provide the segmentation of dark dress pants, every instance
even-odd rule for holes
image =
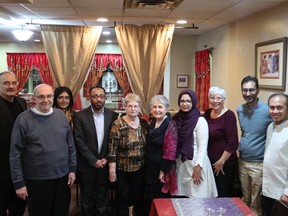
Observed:
[[[273,206],[275,202],[275,199],[270,198],[262,195],[261,197],[262,213],[263,216],[274,216],[272,215],[271,214],[271,213]]]
[[[129,214],[129,207],[133,205],[135,215],[138,216],[144,215],[144,169],[142,168],[141,170],[133,172],[126,172],[117,170],[116,193],[116,215],[119,216],[128,216]]]
[[[94,169],[94,171],[88,170],[90,171],[77,171],[77,175],[79,182],[81,198],[81,216],[107,216],[107,207],[108,207],[110,187],[108,166],[103,167],[105,168],[99,169]]]
[[[49,180],[25,180],[28,193],[28,206],[29,216],[68,216],[69,212],[69,207],[70,203],[71,193],[68,183],[68,177],[67,175],[61,178]]]
[[[6,180],[1,180],[0,183],[0,216],[7,216],[5,215],[14,216],[23,216],[26,208],[26,201],[25,201],[21,199],[16,195],[14,187],[12,183],[12,181]],[[7,209],[9,212],[9,214],[7,214]]]
[[[220,171],[218,175],[217,177],[214,173],[214,175],[218,193],[218,197],[231,197],[232,193],[232,189],[235,173],[236,168],[236,164],[232,165],[226,166],[225,165],[223,170],[225,174],[224,176]]]

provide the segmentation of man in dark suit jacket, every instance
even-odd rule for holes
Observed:
[[[18,83],[17,78],[14,73],[5,71],[0,74],[0,131],[1,135],[0,144],[0,215],[7,215],[7,210],[9,211],[9,215],[23,215],[25,211],[26,206],[26,202],[21,199],[16,195],[14,187],[11,178],[9,161],[10,143],[12,130],[15,120],[20,113],[27,109],[26,102],[25,100],[16,96],[17,92],[17,87]]]
[[[109,198],[109,169],[107,161],[109,134],[110,129],[112,124],[117,117],[118,114],[109,109],[104,108],[105,100],[106,100],[105,89],[100,86],[93,86],[90,90],[90,97],[91,106],[75,114],[73,122],[74,128],[73,127],[75,143],[77,151],[77,177],[79,182],[81,195],[81,214],[87,216],[107,216],[107,209]]]

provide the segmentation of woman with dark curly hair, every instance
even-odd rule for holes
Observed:
[[[60,109],[64,112],[71,127],[73,126],[72,121],[72,119],[75,113],[75,110],[72,109],[73,105],[73,96],[71,91],[68,87],[64,86],[58,86],[54,91],[54,96],[53,107]]]

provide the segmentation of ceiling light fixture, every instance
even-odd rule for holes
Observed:
[[[19,40],[22,41],[26,41],[31,38],[31,37],[33,34],[33,32],[29,30],[22,29],[20,30],[16,30],[12,31],[13,35]]]
[[[103,31],[102,34],[105,35],[110,35],[110,32],[108,31]]]
[[[98,18],[97,21],[100,22],[107,22],[109,20],[106,18]]]
[[[186,24],[188,22],[185,20],[179,20],[178,19],[177,24]]]

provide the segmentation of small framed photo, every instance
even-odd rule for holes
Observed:
[[[255,64],[256,76],[259,81],[259,87],[265,89],[281,90],[285,90],[286,82],[286,68],[287,60],[286,62],[287,54],[287,37],[276,39],[268,41],[257,43],[255,46]]]
[[[188,88],[189,80],[189,76],[187,75],[177,75],[177,88]]]

